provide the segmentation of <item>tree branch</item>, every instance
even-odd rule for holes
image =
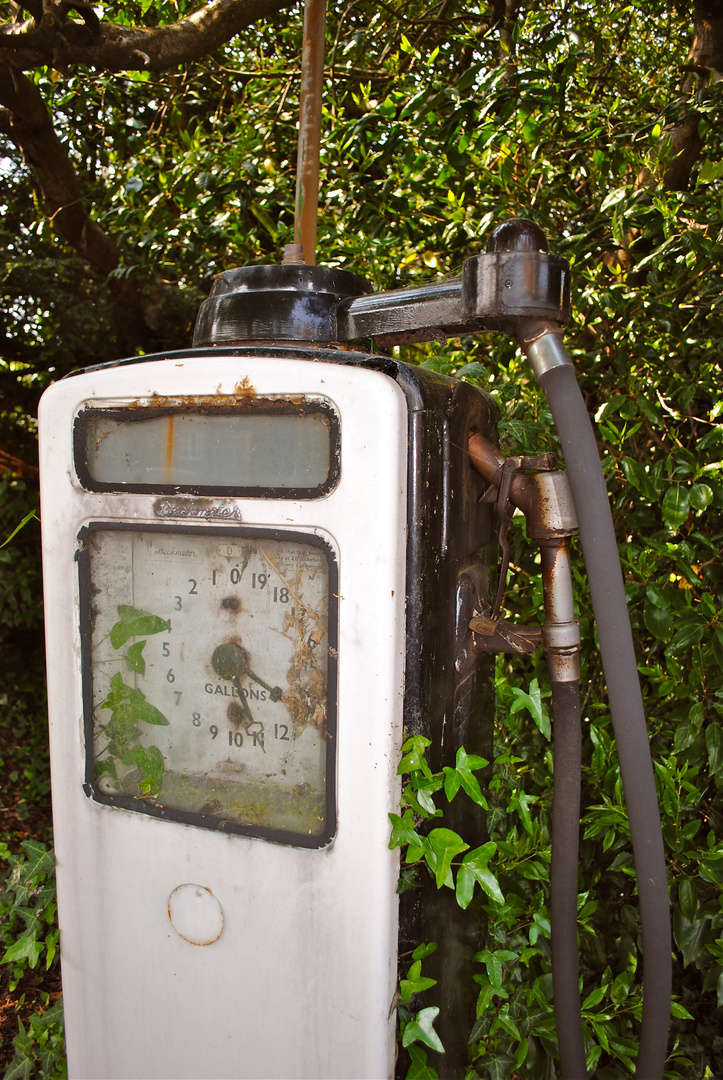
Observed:
[[[0,102],[6,107],[0,114],[0,128],[22,152],[26,162],[33,172],[44,197],[48,213],[53,217],[56,227],[68,242],[102,274],[107,275],[118,265],[120,256],[116,245],[88,215],[83,204],[83,194],[74,168],[65,149],[56,133],[42,95],[34,82],[22,73],[0,65]]]
[[[57,231],[109,285],[119,347],[129,354],[152,338],[139,288],[133,275],[113,275],[121,262],[121,253],[115,241],[92,219],[84,203],[84,194],[72,162],[53,125],[53,121],[39,88],[22,70],[48,64],[60,69],[77,64],[112,71],[145,69],[155,72],[192,62],[219,47],[251,23],[290,5],[293,0],[212,0],[194,14],[171,25],[154,29],[139,29],[100,23],[91,5],[84,0],[41,0],[42,16],[31,23],[7,25],[0,31],[0,134],[10,139],[21,151],[41,191],[48,217]],[[24,9],[38,15],[38,0],[23,0]],[[79,12],[82,22],[69,17],[72,11]]]
[[[13,66],[22,70],[30,70],[45,65],[63,69],[73,65],[81,65],[110,72],[125,70],[146,70],[156,72],[194,61],[211,52],[260,19],[292,5],[296,0],[212,0],[190,16],[168,25],[151,29],[101,23],[95,28],[85,9],[90,6],[77,0],[71,5],[67,1],[48,5],[39,26],[19,30],[7,26],[0,36],[0,50],[10,55]],[[70,6],[82,9],[83,24],[67,17]]]
[[[43,98],[35,83],[21,72],[9,70],[7,66],[0,65],[0,100],[6,107],[0,110],[0,132],[8,136],[22,152],[26,163],[31,168],[43,196],[48,214],[58,232],[91,266],[102,278],[107,278],[120,264],[121,254],[116,244],[89,215],[84,204],[82,190],[73,165],[54,128]],[[133,352],[147,335],[147,327],[135,280],[131,277],[113,278],[109,282],[119,344],[127,352]]]

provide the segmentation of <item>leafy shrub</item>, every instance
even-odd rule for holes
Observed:
[[[47,971],[57,962],[59,933],[56,920],[56,898],[54,861],[52,851],[39,841],[27,840],[20,844],[24,854],[13,855],[5,843],[0,844],[0,856],[9,866],[0,897],[0,928],[4,950],[0,963],[10,965],[10,991],[15,990],[39,964]],[[14,1055],[5,1073],[5,1080],[18,1080],[36,1075],[53,1080],[62,1080],[67,1074],[61,998],[51,1005],[49,993],[41,993],[39,1009],[29,1015],[27,1029],[19,1019],[19,1032],[14,1041]],[[20,997],[19,1005],[24,1004],[25,994]]]

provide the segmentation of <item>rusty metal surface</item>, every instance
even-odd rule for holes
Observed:
[[[528,537],[538,540],[577,535],[578,527],[574,504],[566,473],[555,469],[555,455],[547,454],[506,459],[498,449],[476,432],[469,438],[469,452],[471,465],[511,503],[526,515]],[[498,501],[499,497],[494,491],[489,499]]]
[[[305,0],[303,32],[296,198],[294,242],[303,248],[304,260],[307,265],[315,265],[319,177],[319,168],[322,90],[323,86],[326,0]]]
[[[566,473],[561,471],[538,472],[530,477],[529,494],[529,508],[526,512],[528,537],[539,541],[577,535],[579,531],[576,513],[568,478]]]

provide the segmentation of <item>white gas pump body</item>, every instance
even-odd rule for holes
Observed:
[[[398,754],[403,735],[407,503],[408,405],[398,384],[379,370],[282,357],[225,355],[220,348],[211,356],[181,355],[90,370],[51,386],[40,408],[42,512],[53,806],[69,1073],[72,1078],[379,1078],[393,1076],[398,919],[398,853],[389,850],[389,813],[399,805]],[[306,847],[288,837],[204,827],[155,809],[114,804],[113,791],[89,777],[89,710],[99,703],[87,681],[102,678],[102,662],[93,667],[93,604],[98,585],[80,566],[88,535],[155,535],[164,539],[165,573],[190,581],[185,552],[202,553],[203,543],[273,535],[277,543],[315,544],[339,574],[329,579],[338,635],[331,649],[329,704],[335,703],[334,770],[329,773],[336,819]],[[330,489],[315,497],[176,493],[93,489],[80,479],[73,431],[77,416],[95,408],[135,417],[160,406],[227,410],[243,397],[320,402],[338,424],[339,474]],[[169,724],[158,737],[183,724],[195,739],[190,705],[209,692],[177,653],[173,687],[163,699]],[[127,688],[148,682],[127,663],[121,673]],[[189,658],[193,654],[193,615],[183,628]],[[155,597],[176,579],[157,578]],[[224,681],[208,667],[210,686]],[[103,582],[113,579],[106,557]],[[204,754],[211,744],[204,720]],[[207,608],[201,633],[210,634]]]

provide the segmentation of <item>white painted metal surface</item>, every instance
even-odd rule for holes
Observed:
[[[42,508],[52,772],[63,982],[71,1078],[280,1078],[381,1079],[393,1075],[398,855],[388,850],[388,812],[398,806],[397,760],[402,737],[405,577],[407,420],[404,396],[392,379],[371,370],[317,362],[223,357],[171,359],[94,371],[56,383],[43,397],[40,414]],[[341,419],[341,476],[333,492],[316,500],[182,497],[183,522],[204,530],[228,521],[320,536],[337,558],[339,570],[337,825],[334,841],[318,851],[228,835],[97,803],[82,790],[85,770],[77,536],[89,522],[158,523],[157,496],[83,491],[74,471],[72,437],[74,415],[89,401],[115,404],[200,395],[209,403],[227,404],[239,385],[260,395],[312,395],[329,400]]]

